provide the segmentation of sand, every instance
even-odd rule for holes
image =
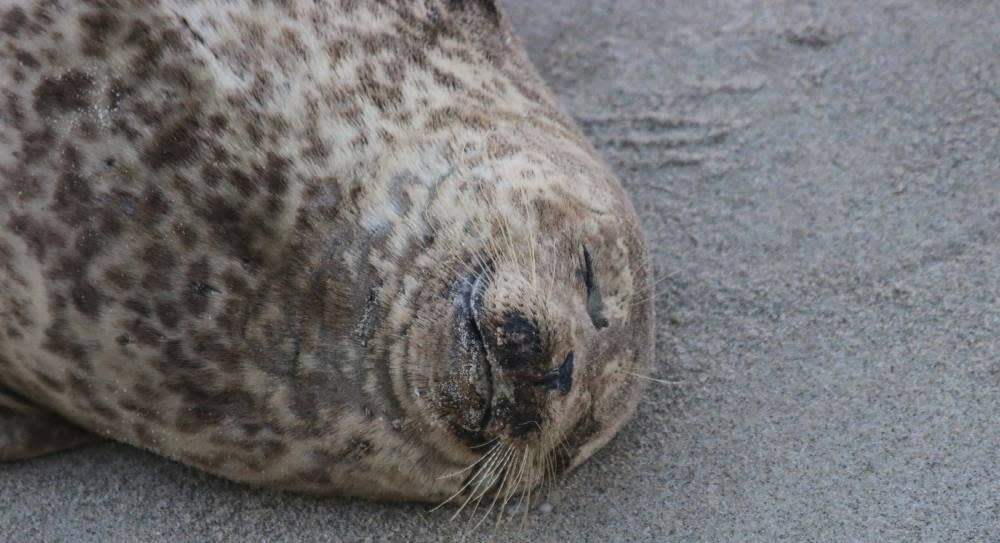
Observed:
[[[653,248],[658,277],[659,361],[654,375],[680,384],[652,386],[635,419],[614,442],[534,505],[522,521],[505,523],[497,539],[537,541],[898,541],[983,540],[1000,538],[1000,312],[1000,2],[834,0],[811,2],[727,0],[509,0],[509,13],[538,67],[623,180],[635,201]],[[448,511],[429,512],[428,506],[311,498],[263,491],[220,480],[132,448],[106,445],[0,467],[0,538],[12,541],[230,540],[429,541],[460,536],[470,525],[468,517],[451,522]],[[471,541],[492,537],[493,524],[473,531]]]

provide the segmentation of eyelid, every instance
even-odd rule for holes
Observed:
[[[581,244],[584,258],[584,280],[588,295],[593,291],[594,282],[593,271],[593,260],[586,246]]]
[[[587,304],[587,311],[592,323],[598,330],[607,327],[609,323],[607,319],[603,314],[603,303],[601,299],[600,293],[595,284],[593,258],[585,245],[581,244],[584,260],[583,278],[586,286]]]

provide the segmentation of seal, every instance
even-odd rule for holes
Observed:
[[[654,352],[649,256],[632,204],[618,181],[538,77],[498,3],[490,0],[365,1],[249,0],[12,0],[0,12],[0,457],[19,460],[104,437],[140,447],[232,480],[304,492],[429,501],[523,493],[579,464],[608,442],[632,414],[643,385],[630,375],[648,371]]]

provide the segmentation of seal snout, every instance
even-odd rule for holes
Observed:
[[[476,444],[499,434],[514,439],[529,439],[545,431],[551,423],[551,406],[569,396],[574,384],[574,350],[562,340],[551,314],[546,308],[545,294],[519,274],[504,269],[461,276],[454,284],[454,333],[451,350],[447,410],[456,421],[461,434]]]
[[[574,353],[563,344],[546,308],[545,295],[532,283],[516,273],[502,271],[493,275],[493,279],[483,288],[474,290],[470,305],[490,369],[492,395],[489,419],[485,428],[486,434],[501,434],[513,438],[525,438],[544,431],[549,424],[550,405],[569,393],[573,387]]]

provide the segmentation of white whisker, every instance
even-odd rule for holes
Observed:
[[[638,378],[667,385],[680,385],[685,383],[685,381],[672,381],[661,379],[656,378],[635,373],[623,370],[618,370],[619,373],[622,373]]]

